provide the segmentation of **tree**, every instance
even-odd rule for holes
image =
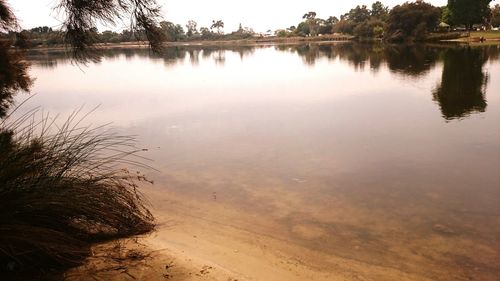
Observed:
[[[498,4],[496,4],[491,10],[491,25],[495,27],[500,27],[500,5]]]
[[[310,34],[310,28],[306,21],[299,23],[299,24],[295,30],[296,34],[300,36],[306,36]]]
[[[373,19],[366,21],[363,22],[359,24],[354,28],[353,32],[355,36],[362,38],[377,38],[382,36],[384,29],[384,22],[378,19],[374,18]]]
[[[36,33],[48,33],[53,31],[52,28],[46,27],[48,26],[42,26],[44,27],[39,27],[33,28],[29,31]]]
[[[354,29],[356,26],[357,25],[353,22],[347,19],[343,19],[338,22],[332,27],[332,32],[336,33],[351,34],[352,34]]]
[[[65,17],[62,22],[62,28],[64,35],[64,42],[71,47],[71,53],[74,59],[79,60],[86,60],[93,55],[93,46],[96,40],[92,31],[96,27],[98,23],[113,25],[119,20],[125,17],[129,17],[130,21],[131,29],[138,33],[140,32],[145,34],[153,51],[158,52],[162,50],[162,43],[165,39],[158,25],[160,14],[160,9],[155,0],[105,0],[79,1],[59,0],[55,8],[59,13]],[[15,30],[19,27],[16,18],[14,14],[4,0],[0,0],[0,31],[6,32]]]
[[[365,21],[369,19],[371,16],[370,10],[368,10],[366,5],[359,6],[359,5],[352,9],[350,10],[348,14],[348,19],[354,22],[355,23],[360,23]]]
[[[319,29],[319,19],[316,18],[316,12],[312,11],[309,12],[303,15],[303,17],[302,18],[306,21],[302,22],[308,27],[302,26],[302,33],[309,35],[314,36],[318,35]]]
[[[222,20],[216,20],[218,21],[213,20],[213,22],[210,28],[211,29],[213,30],[214,28],[217,29],[217,33],[220,34],[222,34],[223,33],[224,23]]]
[[[444,6],[440,8],[441,12],[441,14],[440,21],[446,23],[450,25],[453,25],[453,23],[450,8],[449,10],[448,6]]]
[[[320,20],[318,34],[331,34],[333,31],[333,26],[339,21],[337,17],[333,16],[329,16],[326,20]]]
[[[337,33],[353,34],[355,29],[360,25],[368,21],[371,17],[371,13],[365,4],[361,6],[358,5],[347,13],[341,16],[339,21],[335,23],[332,27],[332,32]],[[366,24],[364,27],[361,27],[357,30],[361,33],[366,33]],[[361,32],[362,28],[364,30]]]
[[[389,13],[389,9],[388,7],[383,5],[380,1],[379,1],[372,3],[372,7],[370,13],[372,17],[381,20],[386,20],[387,17]]]
[[[188,37],[192,37],[193,35],[197,35],[199,34],[197,28],[197,23],[193,20],[189,20],[187,24],[186,25],[187,30],[186,34]]]
[[[305,19],[309,20],[310,19],[314,19],[316,16],[317,15],[316,12],[311,11],[309,12],[305,14],[304,14],[302,18]]]
[[[207,39],[212,38],[213,34],[210,30],[210,29],[206,27],[202,27],[200,28],[201,38],[203,39]]]
[[[481,24],[485,22],[485,18],[490,14],[489,4],[492,0],[448,0],[448,7],[451,13],[451,20],[456,24],[463,24],[470,30],[474,24]]]
[[[420,1],[410,3],[408,2],[394,7],[389,14],[386,29],[386,38],[391,41],[401,41],[424,40],[427,34],[435,29],[439,23],[440,13],[440,9],[422,1]]]
[[[185,36],[184,31],[181,25],[166,21],[161,21],[160,24],[161,29],[165,36],[167,41],[172,41],[172,42],[184,39]]]
[[[338,21],[339,23],[339,19],[338,18],[334,16],[330,16],[326,21],[328,24],[333,25],[337,23]]]

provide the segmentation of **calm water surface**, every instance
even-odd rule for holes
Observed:
[[[280,236],[311,249],[372,264],[384,266],[436,280],[495,280],[500,274],[500,47],[391,46],[341,44],[218,48],[173,47],[163,56],[152,55],[146,50],[108,50],[98,62],[79,68],[59,54],[32,54],[32,75],[37,78],[33,91],[36,95],[27,106],[41,105],[43,110],[65,115],[84,104],[89,108],[100,104],[100,108],[86,120],[94,124],[113,123],[117,130],[137,135],[142,146],[150,149],[146,156],[154,159],[153,166],[160,171],[150,175],[158,186],[164,186],[200,200],[211,200],[214,191],[219,202],[271,221],[281,229]]]

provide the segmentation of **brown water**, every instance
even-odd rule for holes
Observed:
[[[318,252],[390,268],[434,280],[496,280],[500,272],[500,47],[455,47],[447,45],[388,46],[343,44],[210,48],[186,47],[172,48],[161,58],[144,50],[107,50],[100,62],[79,68],[58,54],[33,54],[31,74],[37,78],[32,91],[37,94],[26,107],[41,105],[43,110],[66,115],[84,103],[88,108],[101,105],[87,120],[94,124],[113,123],[117,130],[136,135],[158,171],[149,173],[157,185],[202,202],[211,201],[256,217],[254,228],[262,234],[276,237]]]

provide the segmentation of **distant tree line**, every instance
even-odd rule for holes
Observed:
[[[485,27],[500,26],[500,5],[489,8],[490,0],[448,0],[448,5],[443,7],[436,7],[421,0],[414,1],[395,6],[391,9],[378,0],[369,7],[360,4],[338,18],[332,15],[325,19],[317,17],[317,13],[313,11],[305,13],[299,23],[290,27],[276,30],[273,35],[280,37],[294,37],[319,36],[339,33],[352,35],[361,40],[384,39],[388,41],[417,41],[430,39],[429,34],[436,31],[445,23],[446,31],[450,30],[452,26],[470,30],[477,24]],[[147,30],[143,28],[126,29],[119,32],[107,30],[99,32],[96,27],[90,27],[84,31],[86,43],[113,43],[143,41],[148,41],[148,35],[154,29],[156,37],[168,42],[202,40],[231,40],[246,39],[262,35],[257,34],[250,28],[244,27],[240,24],[238,29],[230,33],[224,33],[224,22],[220,20],[213,20],[211,25],[199,27],[196,21],[190,19],[185,26],[167,21],[162,21]],[[68,31],[53,30],[51,27],[44,26],[18,32],[11,31],[7,34],[0,34],[4,38],[8,38],[14,41],[16,46],[26,48],[40,46],[50,46],[67,43],[68,37]]]
[[[460,26],[470,31],[476,24],[487,28],[500,25],[500,5],[490,8],[489,5],[492,0],[449,0],[447,6],[441,7],[436,7],[421,0],[414,1],[395,6],[391,9],[379,1],[372,4],[370,9],[365,5],[358,5],[338,18],[331,15],[327,20],[318,18],[316,12],[311,11],[305,14],[299,24],[285,29],[280,29],[275,32],[277,36],[281,37],[326,35],[338,33],[349,34],[361,39],[384,39],[390,41],[416,41],[428,39],[431,32],[439,31],[440,24],[444,22],[448,26]]]
[[[256,35],[252,28],[244,27],[240,24],[238,29],[228,34],[224,34],[224,21],[215,19],[210,27],[198,27],[195,21],[191,20],[185,25],[186,29],[181,25],[166,21],[159,22],[158,30],[161,34],[164,41],[171,42],[201,40],[233,40],[250,38]],[[30,48],[40,46],[54,46],[66,43],[65,32],[45,26],[41,26],[27,30],[23,30],[19,32],[11,31],[7,33],[0,33],[0,37],[4,39],[10,39],[16,47],[25,48]],[[133,30],[125,29],[119,32],[108,30],[100,32],[94,27],[86,31],[87,38],[93,43],[112,43],[131,42],[148,41],[147,33],[143,30]]]

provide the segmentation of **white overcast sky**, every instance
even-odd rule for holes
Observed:
[[[156,0],[162,7],[163,16],[165,20],[184,25],[189,20],[194,20],[198,23],[198,27],[210,25],[213,19],[221,19],[225,24],[225,32],[236,30],[240,22],[244,26],[252,27],[255,31],[262,32],[269,29],[273,30],[295,25],[300,21],[303,14],[309,11],[315,11],[320,18],[326,18],[330,16],[339,16],[355,6],[363,4],[369,6],[377,0],[257,0],[249,1],[227,0]],[[7,0],[21,22],[22,27],[26,29],[45,25],[57,28],[61,24],[52,8],[60,1],[56,0]],[[407,0],[384,0],[380,2],[390,7],[400,4]],[[100,30],[108,29],[115,30],[120,30],[127,25],[123,23],[113,27],[99,27]],[[439,6],[446,5],[447,0],[426,0],[434,5]],[[500,0],[495,0],[491,4],[500,3]]]

